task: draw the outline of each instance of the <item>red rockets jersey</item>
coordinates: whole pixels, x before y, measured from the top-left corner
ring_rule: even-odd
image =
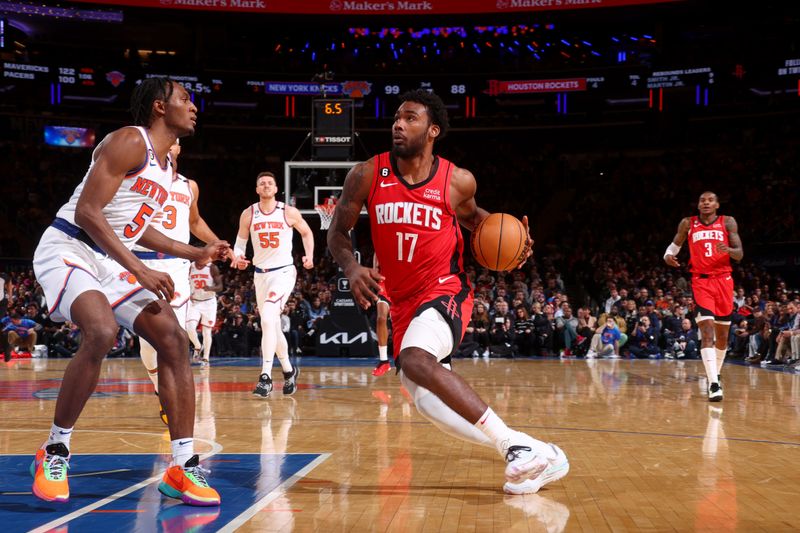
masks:
[[[463,254],[464,243],[455,213],[450,204],[450,182],[454,165],[443,158],[436,157],[429,177],[420,183],[410,184],[401,178],[394,159],[386,152],[375,157],[375,171],[368,200],[368,207],[373,242],[381,273],[385,276],[386,293],[395,305],[422,297],[457,293],[470,287],[463,272]]]
[[[729,244],[728,232],[725,226],[725,217],[721,214],[709,225],[703,224],[696,215],[691,218],[687,239],[689,244],[690,260],[690,269],[693,274],[716,275],[728,273],[732,271],[729,254],[717,251],[717,243]]]

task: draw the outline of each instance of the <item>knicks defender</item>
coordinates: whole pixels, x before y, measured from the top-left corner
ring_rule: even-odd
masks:
[[[698,206],[699,215],[685,218],[680,222],[677,232],[665,253],[664,260],[667,265],[678,268],[680,264],[676,258],[684,242],[689,239],[690,269],[692,276],[692,287],[697,313],[695,318],[701,333],[701,355],[709,383],[708,394],[709,401],[718,402],[723,400],[723,392],[720,381],[721,370],[726,355],[733,307],[734,286],[730,259],[740,261],[743,256],[743,249],[736,222],[733,217],[718,214],[719,202],[716,193],[708,191],[700,195]]]
[[[42,285],[53,321],[70,320],[82,330],[81,346],[66,368],[56,403],[54,421],[48,439],[37,452],[30,471],[34,474],[33,494],[47,501],[69,500],[68,473],[72,430],[98,381],[103,359],[114,343],[120,324],[148,340],[158,350],[160,363],[159,390],[168,419],[173,459],[158,488],[162,493],[192,505],[211,506],[220,504],[219,494],[208,485],[193,446],[195,400],[193,376],[187,359],[188,339],[168,303],[174,296],[174,285],[169,275],[147,268],[130,250],[138,242],[149,249],[195,261],[208,262],[229,253],[228,243],[216,242],[199,249],[173,240],[149,227],[151,218],[161,210],[168,198],[174,176],[168,152],[178,137],[194,133],[197,111],[184,87],[166,78],[145,79],[133,92],[131,106],[137,126],[121,128],[106,136],[94,151],[88,172],[42,237],[34,253],[33,267],[38,282]]]
[[[217,316],[217,293],[223,289],[222,277],[216,265],[210,263],[202,267],[192,264],[189,273],[191,292],[187,320],[187,332],[194,347],[196,358],[200,352],[200,342],[197,336],[197,331],[198,322],[201,326],[203,338],[202,347],[202,357],[199,358],[202,365],[208,365],[212,343],[212,332]]]
[[[368,308],[378,299],[379,281],[385,281],[386,291],[392,302],[391,314],[394,331],[394,355],[401,382],[413,397],[418,411],[446,433],[470,442],[496,449],[507,463],[504,491],[515,494],[536,492],[545,484],[561,478],[568,472],[569,464],[565,455],[558,447],[509,428],[461,377],[441,364],[450,357],[462,339],[472,308],[472,289],[463,268],[464,243],[459,224],[473,230],[489,213],[477,206],[475,199],[476,181],[472,174],[433,154],[434,142],[446,132],[448,123],[446,108],[438,96],[422,89],[404,94],[393,125],[393,149],[356,166],[349,172],[328,233],[328,248],[349,279],[354,297],[362,307]],[[382,271],[361,266],[355,258],[349,234],[365,204],[369,213],[373,245]],[[532,241],[528,238],[526,256],[530,255]]]
[[[314,238],[311,230],[296,208],[277,201],[276,197],[278,190],[274,174],[270,172],[262,172],[257,176],[256,189],[260,201],[242,211],[234,252],[237,259],[234,263],[238,268],[244,268],[238,261],[244,258],[248,238],[252,241],[254,252],[252,263],[255,267],[254,281],[262,328],[262,367],[258,382],[253,392],[256,397],[268,398],[274,385],[270,376],[275,354],[277,355],[283,372],[284,380],[283,393],[289,395],[295,393],[298,370],[289,361],[288,344],[282,331],[280,315],[295,284],[297,274],[292,255],[293,230],[297,230],[301,236],[305,254],[302,258],[302,266],[307,269],[313,269]]]
[[[151,225],[154,229],[176,241],[188,244],[192,234],[205,242],[213,242],[219,240],[200,215],[198,207],[199,188],[196,182],[178,173],[177,160],[182,148],[177,141],[170,149],[173,167],[173,180],[168,199],[164,204],[162,211],[153,217]],[[136,256],[149,268],[169,274],[175,286],[175,295],[170,304],[181,326],[185,328],[190,294],[189,275],[190,261],[185,259],[152,251],[137,245],[133,249]],[[140,356],[158,395],[158,374],[157,353],[154,347],[144,339],[140,339]],[[166,425],[168,421],[162,405],[160,406],[160,418]],[[196,336],[189,331],[190,340],[194,343]]]

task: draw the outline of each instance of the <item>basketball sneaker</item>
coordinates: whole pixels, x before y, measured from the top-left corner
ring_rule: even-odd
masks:
[[[285,381],[283,388],[283,395],[291,395],[295,393],[297,389],[296,383],[296,379],[299,374],[299,367],[295,365],[290,373],[285,372],[283,373]]]
[[[31,473],[34,478],[33,487],[33,493],[38,497],[46,501],[68,502],[69,498],[69,490],[67,473],[70,455],[66,446],[62,443],[53,443],[37,451],[30,468]]]
[[[218,492],[209,486],[205,478],[209,471],[199,466],[199,455],[194,455],[182,466],[173,466],[167,469],[158,488],[161,493],[167,496],[181,500],[188,505],[201,506],[219,506],[221,501]]]
[[[544,457],[534,451],[535,446],[533,442],[533,438],[523,433],[517,432],[517,436],[516,443],[510,444],[506,451],[505,459],[507,464],[505,471],[506,480],[515,483],[520,483],[528,479],[534,478],[540,475],[549,465],[549,461]]]
[[[712,383],[708,390],[708,398],[710,402],[719,402],[723,400],[723,392],[721,387],[719,383]]]
[[[253,395],[258,396],[264,398],[268,398],[273,388],[273,384],[271,379],[268,374],[265,373],[260,375],[259,381],[253,391]]]
[[[378,377],[382,376],[388,372],[392,368],[388,360],[384,361],[379,361],[375,368],[373,369],[372,374],[373,376]]]
[[[505,493],[517,495],[522,494],[532,494],[538,492],[544,485],[558,480],[566,476],[569,471],[569,463],[567,458],[563,451],[557,446],[553,444],[549,444],[557,455],[552,459],[547,459],[548,464],[543,472],[539,475],[525,480],[520,483],[505,482],[503,489]]]

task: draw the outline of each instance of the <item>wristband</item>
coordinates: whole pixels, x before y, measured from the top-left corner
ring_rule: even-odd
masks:
[[[668,246],[664,255],[664,259],[666,259],[667,255],[677,256],[681,249],[681,246],[676,245],[674,242]]]

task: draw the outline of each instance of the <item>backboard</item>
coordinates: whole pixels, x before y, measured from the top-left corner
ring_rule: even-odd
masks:
[[[284,163],[284,171],[285,181],[283,190],[285,203],[297,207],[303,215],[313,215],[318,216],[314,209],[314,205],[322,203],[329,196],[339,197],[348,171],[359,162],[352,161],[292,161]],[[366,209],[362,209],[361,215],[367,215]]]

